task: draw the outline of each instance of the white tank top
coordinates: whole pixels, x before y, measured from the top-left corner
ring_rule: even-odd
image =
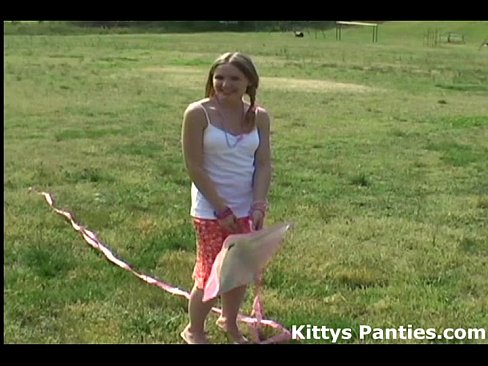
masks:
[[[259,135],[256,127],[249,133],[237,137],[227,132],[227,140],[225,131],[212,124],[205,108],[201,105],[207,120],[207,126],[204,131],[203,140],[203,166],[210,179],[214,184],[217,191],[238,218],[247,216],[253,199],[252,187],[253,183],[255,152],[259,145]],[[192,217],[207,219],[216,219],[214,213],[215,209],[192,182],[191,191],[191,206],[190,213]]]

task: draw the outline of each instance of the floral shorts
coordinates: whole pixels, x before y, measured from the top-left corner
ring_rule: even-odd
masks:
[[[203,289],[210,275],[212,266],[218,253],[219,253],[225,240],[230,233],[220,227],[218,220],[193,218],[193,223],[196,231],[197,241],[197,249],[196,262],[193,273],[193,278],[197,287]],[[239,233],[247,233],[251,231],[251,224],[249,217],[237,218],[240,229]]]

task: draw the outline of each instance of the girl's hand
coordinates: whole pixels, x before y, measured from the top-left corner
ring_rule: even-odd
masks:
[[[239,229],[237,219],[235,215],[234,214],[230,214],[224,217],[225,218],[218,219],[219,225],[225,230],[230,233],[238,233]]]
[[[262,229],[264,221],[264,215],[263,211],[259,210],[253,210],[251,213],[252,229],[257,231]]]
[[[232,211],[229,207],[224,207],[226,208],[219,212],[214,212],[214,213],[218,220],[219,225],[225,230],[230,233],[236,233],[239,231],[237,219],[233,212]]]

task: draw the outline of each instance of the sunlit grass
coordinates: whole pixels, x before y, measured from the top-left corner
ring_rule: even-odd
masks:
[[[268,224],[289,221],[295,224],[266,274],[264,296],[266,316],[289,327],[302,324],[354,329],[353,338],[342,343],[381,343],[373,339],[359,340],[356,329],[362,324],[378,327],[456,328],[485,327],[488,322],[487,248],[488,196],[488,112],[486,83],[488,64],[485,50],[479,50],[476,37],[486,33],[486,22],[448,22],[441,26],[469,35],[466,45],[423,46],[423,31],[438,24],[382,23],[379,44],[371,44],[363,30],[348,29],[341,42],[307,33],[303,40],[286,33],[224,33],[194,34],[5,36],[4,181],[5,246],[4,251],[5,343],[182,343],[178,335],[186,321],[186,301],[148,285],[109,262],[83,242],[82,238],[60,217],[52,212],[40,196],[27,193],[30,186],[53,193],[58,205],[74,212],[78,221],[96,233],[116,254],[143,272],[189,291],[196,241],[189,216],[189,181],[181,157],[180,136],[182,113],[189,102],[202,97],[209,65],[221,52],[238,49],[253,55],[263,79],[257,101],[268,109],[272,117],[273,174]],[[216,343],[224,343],[226,338],[209,322],[209,332]],[[250,291],[242,310],[249,314],[253,296]],[[487,343],[482,340],[452,340],[459,343]]]

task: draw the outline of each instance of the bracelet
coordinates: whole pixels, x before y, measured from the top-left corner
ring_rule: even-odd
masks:
[[[262,215],[263,213],[263,218],[266,214],[266,211],[260,208],[251,208],[249,211],[249,216],[253,216],[251,215],[256,211],[261,211]]]
[[[228,207],[227,207],[222,211],[220,212],[214,211],[214,216],[219,220],[224,218],[230,215],[233,215],[233,211]]]
[[[265,216],[268,208],[268,204],[267,201],[254,201],[251,206],[249,211],[249,215],[252,216],[252,213],[257,210],[262,212],[263,216]]]
[[[268,209],[268,202],[266,200],[262,200],[260,201],[254,201],[251,205],[251,209],[261,209],[265,211]]]

